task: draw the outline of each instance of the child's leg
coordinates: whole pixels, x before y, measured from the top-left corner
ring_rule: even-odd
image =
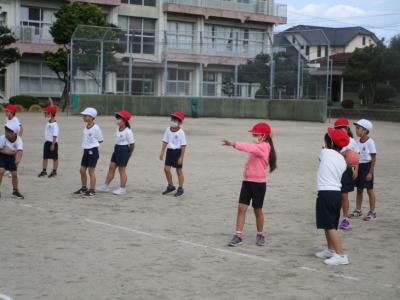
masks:
[[[263,208],[255,208],[254,211],[256,220],[257,232],[259,233],[263,233],[264,219],[264,215],[262,209]]]
[[[357,188],[356,203],[356,208],[357,210],[361,210],[362,206],[363,194],[363,188]]]
[[[244,227],[246,214],[248,207],[248,205],[241,203],[239,203],[237,215],[236,226],[236,233],[242,233]]]
[[[374,189],[367,189],[367,193],[369,197],[370,210],[371,212],[375,212],[376,200]]]
[[[172,176],[171,171],[171,166],[166,166],[165,165],[164,170],[168,184],[168,185],[172,186],[173,184]]]
[[[0,186],[2,182],[2,180],[6,170],[4,168],[0,168]]]
[[[349,197],[348,193],[342,193],[342,204],[343,216],[344,218],[348,218],[349,216]]]
[[[112,181],[114,179],[115,173],[117,167],[115,163],[113,162],[111,162],[109,168],[105,183],[107,185],[109,185]]]
[[[127,180],[126,167],[119,166],[121,167],[117,168],[119,169],[120,179],[120,186],[121,188],[125,188],[127,183]]]
[[[59,163],[59,162],[58,158],[57,160],[53,160],[53,170],[57,171]]]
[[[182,168],[177,168],[176,170],[178,178],[179,186],[179,187],[183,187],[184,181],[184,176]]]
[[[94,190],[96,186],[96,181],[95,168],[88,168],[88,171],[90,179],[90,189]]]
[[[81,181],[82,187],[86,187],[87,185],[87,173],[86,175],[87,168],[83,166],[82,165],[80,169]]]
[[[330,230],[325,230],[328,246],[328,249],[335,250],[336,253],[340,255],[343,255],[343,252],[341,240],[338,234],[336,229],[328,229]]]
[[[48,164],[48,159],[43,159],[42,167],[44,171],[45,169],[46,171]]]
[[[12,185],[14,190],[18,191],[18,178],[17,171],[13,171],[11,172],[12,178]]]

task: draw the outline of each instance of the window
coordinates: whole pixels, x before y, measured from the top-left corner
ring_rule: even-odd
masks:
[[[50,33],[50,27],[55,20],[55,15],[56,10],[42,8],[36,7],[27,7],[21,6],[21,38],[22,42],[51,42],[53,41],[52,37]]]
[[[366,44],[366,38],[364,35],[362,38],[362,45],[365,46]]]
[[[189,70],[173,69],[168,69],[167,92],[168,95],[186,96],[191,94],[191,71]]]
[[[1,12],[0,15],[0,25],[2,26],[6,26],[7,24],[7,13],[5,12]]]
[[[203,89],[203,96],[217,96],[217,90],[219,85],[218,80],[218,73],[216,72],[208,71],[204,71],[203,74],[203,85],[202,83]]]
[[[306,46],[306,56],[309,56],[310,54],[310,47],[308,46]]]
[[[131,91],[132,95],[148,95],[150,96],[155,95],[155,89],[156,75],[153,70],[133,68],[131,86]],[[126,73],[124,77],[117,77],[117,93],[127,95],[129,94],[129,79]]]
[[[121,2],[123,3],[130,4],[146,6],[156,6],[156,0],[122,0]]]
[[[123,17],[119,17],[119,26],[124,29],[128,29],[128,38],[130,46],[130,52],[134,53],[147,54],[155,54],[155,20],[147,18],[127,17]]]
[[[296,38],[293,34],[292,39],[292,43],[295,44],[296,42]]]
[[[64,85],[57,77],[55,73],[47,67],[46,63],[25,61],[20,61],[20,88],[21,92],[52,93],[58,93],[61,95]]]
[[[322,49],[322,47],[320,46],[318,46],[317,51],[317,57],[321,57]]]
[[[194,31],[194,24],[192,23],[182,22],[168,21],[168,36],[167,34],[168,42],[168,49],[183,49],[188,50],[193,49]]]
[[[5,70],[4,70],[0,72],[0,96],[3,97],[4,97],[5,89]]]

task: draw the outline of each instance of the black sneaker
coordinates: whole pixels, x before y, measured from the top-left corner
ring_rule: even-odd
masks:
[[[81,188],[73,193],[73,194],[77,195],[81,195],[85,193],[86,193],[87,190],[88,189],[83,187]]]
[[[42,177],[47,176],[47,172],[45,171],[41,171],[41,172],[38,176],[38,177]]]
[[[184,189],[181,187],[180,186],[177,190],[177,191],[174,196],[177,197],[182,196],[184,193]]]
[[[24,199],[24,197],[18,190],[14,190],[12,195],[14,199],[15,198],[20,199]]]
[[[94,197],[95,195],[95,191],[91,189],[87,190],[86,191],[83,195],[82,193],[82,197],[86,197],[84,198],[89,197],[87,198],[91,197]]]
[[[48,176],[48,178],[56,177],[57,175],[57,171],[53,170]]]
[[[175,186],[168,185],[166,189],[162,194],[163,195],[169,194],[170,193],[176,190]]]

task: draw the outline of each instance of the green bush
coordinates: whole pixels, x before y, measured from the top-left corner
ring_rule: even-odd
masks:
[[[343,100],[341,104],[343,108],[351,109],[354,108],[354,101],[352,100]]]
[[[270,96],[268,95],[266,90],[264,88],[260,87],[257,91],[255,95],[255,98],[266,98]]]
[[[16,105],[20,105],[27,109],[33,105],[38,104],[39,104],[39,99],[35,97],[27,95],[18,95],[10,98],[9,101],[12,104]]]
[[[390,85],[382,84],[378,84],[376,90],[375,99],[376,103],[384,103],[388,102],[389,99],[395,97],[397,92],[395,87],[394,87]]]

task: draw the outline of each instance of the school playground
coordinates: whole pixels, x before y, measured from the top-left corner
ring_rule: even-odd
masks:
[[[0,299],[28,300],[57,299],[87,300],[92,299],[362,299],[400,299],[400,204],[399,164],[400,127],[398,123],[375,122],[372,135],[378,150],[375,180],[377,199],[377,220],[371,223],[353,219],[351,229],[341,234],[350,262],[348,266],[328,267],[313,254],[325,246],[323,233],[315,228],[316,171],[324,133],[328,124],[305,122],[271,121],[278,158],[278,169],[267,177],[269,182],[264,206],[266,242],[264,248],[254,245],[256,231],[254,217],[249,209],[243,237],[245,244],[235,248],[226,247],[234,231],[236,211],[246,154],[221,146],[220,139],[252,141],[247,131],[257,121],[248,119],[186,119],[184,124],[188,145],[184,166],[186,178],[185,195],[180,198],[160,195],[166,185],[159,155],[162,135],[169,122],[169,117],[134,117],[132,124],[137,146],[128,167],[128,193],[125,197],[98,193],[95,198],[85,199],[71,194],[80,187],[79,172],[83,123],[79,116],[60,115],[57,119],[61,128],[59,176],[55,178],[37,178],[41,168],[42,150],[45,121],[42,114],[18,114],[25,128],[23,160],[19,168],[20,190],[26,196],[24,200],[11,199],[11,178],[3,178],[0,202]],[[104,134],[97,171],[98,185],[104,181],[114,143],[115,118],[102,116],[96,119]],[[350,193],[352,211],[355,204],[355,193]],[[363,199],[363,212],[368,210],[367,199]],[[118,177],[112,186],[118,187]]]

